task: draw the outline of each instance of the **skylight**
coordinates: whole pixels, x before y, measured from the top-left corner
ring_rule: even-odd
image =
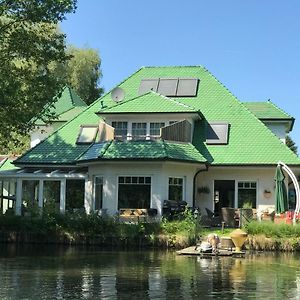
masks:
[[[209,123],[207,127],[206,134],[206,143],[209,144],[228,144],[228,134],[229,124],[227,123]]]
[[[95,141],[98,131],[98,126],[85,125],[81,125],[80,130],[76,143],[79,144],[85,144],[92,143]]]

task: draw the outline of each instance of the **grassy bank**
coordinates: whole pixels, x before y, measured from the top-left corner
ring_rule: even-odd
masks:
[[[282,223],[283,224],[277,224],[270,222],[260,222],[254,221],[249,223],[245,226],[245,230],[248,234],[248,237],[246,247],[252,250],[275,251],[300,251],[300,223],[295,226]]]
[[[182,220],[172,221],[163,220],[161,223],[140,223],[134,224],[120,223],[117,219],[110,217],[103,218],[95,214],[85,215],[87,214],[45,214],[42,216],[36,215],[32,217],[25,217],[10,215],[0,216],[0,242],[7,242],[32,243],[52,243],[75,244],[87,244],[109,246],[132,246],[170,248],[180,248],[188,246],[195,243],[200,231],[196,221],[188,211]]]
[[[0,242],[33,243],[50,243],[73,244],[98,245],[111,247],[145,247],[174,248],[178,249],[193,245],[202,238],[213,232],[221,236],[229,236],[233,229],[226,229],[222,231],[218,228],[207,229],[200,226],[198,222],[188,210],[181,220],[168,221],[163,219],[161,223],[140,223],[134,224],[120,223],[117,219],[110,217],[103,218],[94,214],[45,214],[42,216],[36,215],[32,217],[25,217],[10,215],[0,216]],[[300,224],[295,226],[284,224],[275,224],[271,222],[254,222],[248,223],[243,229],[248,233],[248,237],[245,247],[250,250],[275,251],[300,251]]]

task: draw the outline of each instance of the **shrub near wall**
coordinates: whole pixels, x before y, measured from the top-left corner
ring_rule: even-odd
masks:
[[[248,234],[247,245],[247,249],[260,250],[268,250],[289,251],[293,251],[300,250],[300,224],[295,225],[295,226],[282,223],[280,224],[276,224],[272,222],[260,222],[254,221],[249,223],[244,227]]]

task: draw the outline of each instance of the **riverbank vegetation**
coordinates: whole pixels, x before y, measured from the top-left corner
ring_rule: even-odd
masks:
[[[129,223],[119,222],[118,217],[102,217],[95,214],[73,213],[60,214],[51,212],[45,213],[41,215],[37,212],[29,217],[10,215],[4,215],[0,216],[0,242],[39,243],[50,243],[73,244],[96,245],[112,247],[137,247],[182,248],[195,244],[200,240],[206,237],[209,233],[213,232],[221,236],[229,236],[233,229],[229,228],[222,229],[218,228],[204,228],[199,225],[199,220],[193,216],[193,215],[188,209],[181,218],[176,220],[169,220],[163,219],[162,222],[138,223]],[[248,250],[276,251],[300,251],[300,224],[295,226],[284,224],[275,224],[271,222],[260,222],[254,221],[249,223],[243,228],[248,234],[248,238],[245,245]]]
[[[6,215],[0,216],[0,241],[5,242],[26,242],[49,243],[86,244],[96,244],[108,246],[132,246],[170,248],[181,248],[195,243],[200,231],[197,221],[188,210],[180,220],[169,221],[163,219],[162,222],[138,223],[129,223],[119,222],[118,217],[101,217],[96,214],[74,213],[59,214],[57,213],[45,213],[41,215],[37,212],[29,217],[10,215]]]

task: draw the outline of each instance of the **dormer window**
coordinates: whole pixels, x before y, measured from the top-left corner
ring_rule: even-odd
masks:
[[[81,125],[80,130],[76,143],[79,144],[89,144],[94,142],[96,138],[98,131],[98,126],[92,125]]]
[[[134,140],[141,139],[145,139],[147,134],[147,123],[132,123],[132,137]]]
[[[214,122],[208,124],[206,132],[206,143],[209,144],[228,144],[228,138],[229,124],[227,123],[222,123]]]
[[[115,129],[115,139],[126,140],[127,136],[128,128],[128,122],[123,121],[119,121],[117,122],[112,122],[112,127],[116,128]]]
[[[156,139],[154,138],[159,138],[161,134],[160,129],[165,126],[165,123],[163,122],[156,122],[154,123],[150,123],[150,137]]]

